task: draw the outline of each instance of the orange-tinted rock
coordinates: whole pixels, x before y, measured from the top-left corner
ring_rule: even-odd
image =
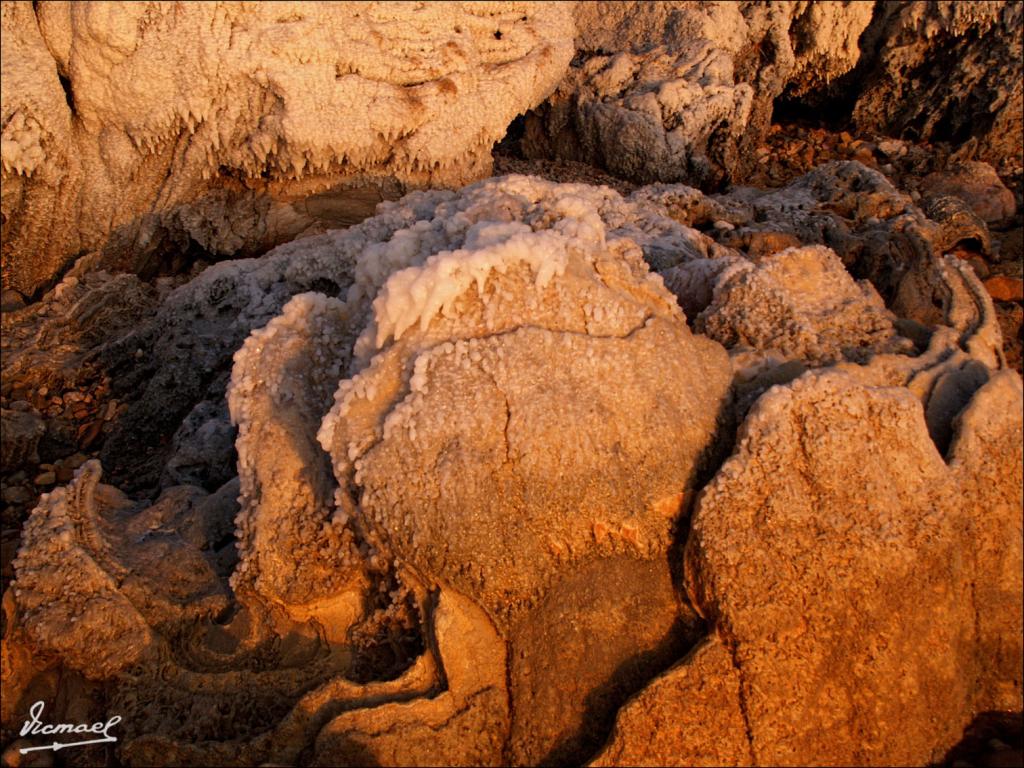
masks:
[[[744,766],[753,764],[741,703],[740,677],[728,650],[714,634],[674,667],[657,678],[625,705],[620,711],[608,743],[589,766],[633,765],[638,766]]]
[[[980,162],[965,162],[949,170],[933,173],[921,181],[921,193],[926,197],[935,197],[949,195],[960,198],[983,220],[989,223],[1003,220],[1012,216],[1016,209],[1013,193],[1005,186],[990,164]]]
[[[1020,301],[1024,300],[1024,281],[1019,278],[1015,278],[1005,275],[997,275],[985,281],[984,286],[992,298],[998,301]]]

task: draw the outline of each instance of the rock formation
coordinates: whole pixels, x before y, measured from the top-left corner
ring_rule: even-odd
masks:
[[[866,53],[852,80],[860,83],[852,116],[859,128],[916,139],[967,144],[971,154],[984,161],[1019,169],[1024,163],[1024,95],[1022,53],[1024,42],[1024,10],[1019,3],[987,2],[974,3],[930,2],[895,6],[880,2],[861,43]]]
[[[3,5],[2,179],[3,183],[3,285],[31,296],[51,282],[78,254],[102,250],[102,262],[145,274],[159,273],[166,263],[203,252],[219,258],[257,253],[317,227],[345,225],[366,218],[380,199],[397,197],[406,186],[461,185],[490,173],[490,148],[517,114],[540,102],[555,86],[572,54],[572,23],[569,6],[516,3],[412,6],[386,3],[363,5],[105,4],[11,2]]]
[[[1020,612],[1022,391],[1019,377],[1003,371],[980,388],[958,418],[958,439],[944,461],[929,436],[919,402],[907,389],[862,386],[843,373],[810,374],[761,397],[738,435],[738,449],[700,495],[686,552],[688,589],[694,603],[715,625],[714,637],[691,658],[659,678],[622,711],[614,734],[598,764],[642,764],[654,755],[682,755],[682,764],[915,764],[939,761],[976,710],[1020,706],[1020,631],[1003,634],[998,650],[991,645],[987,620],[977,621],[979,600],[998,609],[1012,627]],[[1005,476],[963,484],[962,465],[976,462],[979,431],[1009,459]],[[964,530],[973,542],[1000,540],[999,554],[992,559],[964,544]],[[657,733],[652,749],[652,724],[664,718],[680,721],[683,728]],[[701,729],[709,720],[721,729],[721,739],[711,743]],[[928,594],[928,611],[917,602]]]
[[[459,192],[414,192],[357,226],[281,246],[264,257],[214,265],[188,283],[155,291],[133,328],[87,313],[80,338],[44,325],[11,364],[26,367],[52,344],[59,361],[90,359],[156,382],[135,395],[107,454],[115,461],[152,444],[148,466],[182,468],[223,425],[225,401],[237,430],[237,478],[218,485],[224,466],[189,469],[214,487],[175,485],[171,473],[150,472],[156,501],[135,501],[100,480],[100,463],[86,462],[72,482],[43,499],[26,525],[12,598],[5,601],[4,686],[16,703],[53,684],[55,670],[68,670],[106,691],[104,710],[125,717],[122,762],[477,764],[593,763],[773,764],[806,760],[860,764],[939,760],[978,710],[1021,707],[1020,626],[1021,580],[1021,382],[1004,366],[992,304],[969,267],[944,252],[964,230],[930,219],[879,175],[855,163],[827,165],[782,190],[707,197],[688,187],[656,184],[624,198],[610,189],[514,176],[477,183]],[[50,301],[88,309],[116,277],[62,283]],[[100,655],[83,638],[104,637]]]
[[[527,116],[520,148],[526,157],[580,160],[641,184],[656,181],[684,182],[710,190],[743,176],[754,164],[754,149],[763,143],[777,99],[789,107],[824,110],[837,118],[850,116],[859,129],[921,140],[972,142],[976,158],[1022,167],[1021,7],[1013,2],[961,3],[943,1],[895,5],[884,3],[773,3],[609,2],[579,3],[575,11],[577,54],[564,80],[545,104]]]
[[[461,186],[491,172],[490,150],[516,116],[528,111],[520,150],[528,157],[584,161],[636,182],[671,181],[716,188],[750,170],[777,100],[849,116],[859,128],[933,141],[974,142],[965,154],[1018,169],[1022,166],[1021,7],[1013,2],[944,2],[886,3],[638,3],[401,5],[237,6],[223,3],[130,5],[8,2],[3,9],[2,181],[3,287],[34,299],[83,254],[98,264],[151,276],[179,270],[193,261],[254,255],[295,237],[361,221],[380,203],[416,186]]]
[[[1024,387],[1021,380],[1022,5],[1014,2],[743,2],[192,3],[3,2],[0,108],[2,205],[0,565],[7,588],[0,603],[0,739],[4,764],[49,764],[36,736],[16,735],[33,702],[45,702],[48,722],[118,721],[117,741],[59,751],[67,765],[725,765],[950,763],[985,714],[1024,710]]]

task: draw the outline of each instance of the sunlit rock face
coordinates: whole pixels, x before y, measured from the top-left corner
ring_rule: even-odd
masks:
[[[768,130],[774,100],[787,88],[812,92],[852,69],[859,59],[858,37],[872,19],[871,3],[777,3],[599,2],[578,4],[575,10],[578,54],[565,79],[546,104],[527,119],[522,151],[529,157],[557,157],[584,161],[607,169],[612,173],[644,184],[656,181],[684,182],[707,189],[720,186],[750,164],[753,152]]]
[[[554,87],[572,55],[572,19],[567,5],[519,3],[422,4],[42,3],[3,6],[3,284],[31,296],[80,253],[103,248],[103,262],[146,274],[159,271],[176,252],[196,251],[223,257],[259,252],[304,232],[358,222],[382,199],[398,197],[406,186],[458,186],[489,174],[491,147],[516,115],[541,101]]]
[[[1022,52],[1024,44],[1024,8],[1017,2],[960,3],[944,1],[891,6],[883,3],[865,36],[865,49],[874,52],[861,63],[863,85],[853,109],[853,119],[860,129],[917,139],[974,145],[972,155],[1007,170],[1024,167],[1024,94]]]
[[[520,148],[527,157],[579,160],[639,183],[683,182],[711,190],[741,178],[753,168],[755,149],[764,141],[777,101],[836,120],[851,118],[859,130],[931,141],[974,142],[976,157],[1012,169],[1021,169],[1023,87],[1021,83],[1022,9],[1014,2],[961,3],[944,1],[903,3],[581,2],[575,8],[577,54],[564,80],[544,105],[527,116]]]
[[[166,484],[155,502],[134,501],[100,479],[104,467],[89,461],[70,484],[43,498],[25,527],[4,640],[5,725],[21,716],[13,702],[64,685],[58,671],[78,673],[105,696],[75,699],[83,712],[124,716],[123,763],[486,764],[662,764],[911,763],[939,760],[976,711],[1021,708],[1021,381],[1003,362],[992,305],[972,271],[943,252],[956,224],[932,221],[876,173],[856,163],[834,163],[771,193],[740,189],[711,198],[683,185],[655,185],[623,197],[608,188],[514,176],[406,196],[357,226],[281,246],[262,258],[221,263],[174,290],[144,297],[158,306],[130,329],[88,313],[78,338],[52,317],[10,365],[28,367],[50,343],[61,361],[96,354],[162,384],[136,392],[128,425],[156,419],[168,382],[181,382],[169,419],[180,423],[167,464],[229,417],[237,430],[237,478],[213,488]],[[56,291],[51,309],[92,306],[124,279],[95,276]],[[221,374],[192,381],[197,365]]]

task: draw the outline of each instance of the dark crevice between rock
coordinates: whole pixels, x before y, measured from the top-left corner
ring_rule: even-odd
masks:
[[[968,765],[1011,766],[1024,764],[1024,712],[985,711],[976,715],[970,724],[965,728],[963,739],[948,751],[941,761],[932,765],[947,767]]]
[[[600,737],[582,739],[576,748],[566,743],[559,744],[537,764],[545,766],[560,765],[583,765],[593,759],[609,740],[620,710],[629,700],[688,654],[697,641],[691,639],[691,627],[684,617],[680,616],[660,644],[655,648],[639,653],[623,662],[603,685],[592,691],[587,698],[585,722],[600,724],[593,729]],[[640,669],[648,673],[642,677],[637,675]]]
[[[412,590],[403,590],[395,570],[389,570],[381,574],[371,574],[366,618],[349,631],[355,656],[344,677],[358,683],[363,684],[398,679],[427,649],[427,639],[424,634],[425,617],[420,617]],[[432,641],[433,648],[437,648],[436,641]]]
[[[986,384],[990,378],[990,373],[986,366],[976,361],[971,360],[958,369],[946,372],[937,378],[928,395],[924,407],[926,424],[929,434],[939,453],[948,464],[952,460],[951,449],[956,440],[960,416],[970,404],[978,390]]]
[[[689,537],[693,512],[701,491],[715,476],[734,451],[738,424],[735,399],[731,394],[720,406],[717,420],[718,428],[710,443],[696,463],[690,486],[693,490],[685,498],[672,530],[672,542],[668,550],[667,563],[678,602],[679,612],[676,621],[660,647],[645,654],[652,659],[667,659],[638,684],[634,678],[639,659],[630,659],[619,668],[606,685],[592,694],[589,717],[600,719],[602,737],[587,744],[577,757],[587,757],[582,761],[574,760],[572,764],[583,764],[592,759],[607,744],[622,706],[653,681],[691,655],[694,649],[714,631],[712,625],[701,616],[688,597],[685,582],[684,550]],[[556,749],[542,761],[542,765],[564,763],[564,756]],[[611,692],[616,693],[617,705],[609,709],[606,701]],[[602,718],[602,710],[609,713]]]
[[[809,93],[797,95],[793,92],[793,86],[789,86],[774,100],[771,121],[775,123],[794,123],[837,131],[845,130],[851,126],[854,107],[876,65],[885,38],[884,33],[889,18],[896,9],[897,3],[876,2],[871,20],[858,39],[860,54],[857,65],[852,69],[824,87],[815,88]],[[799,34],[793,49],[800,50]],[[794,32],[800,33],[799,23],[794,27]]]
[[[521,114],[516,116],[509,125],[503,138],[494,145],[493,155],[500,155],[520,160],[526,160],[521,144],[525,134],[526,122],[526,114]]]
[[[61,86],[64,92],[67,104],[71,111],[72,115],[76,114],[75,100],[70,79],[65,75],[58,71],[58,78]]]
[[[716,418],[717,430],[708,446],[697,460],[690,485],[692,490],[686,498],[673,526],[671,543],[668,555],[668,566],[684,620],[688,626],[689,644],[691,648],[709,633],[710,628],[691,602],[687,593],[684,557],[684,551],[690,535],[693,513],[702,490],[709,484],[734,451],[738,427],[742,417],[737,410],[737,396],[732,388],[729,394],[720,406]]]
[[[160,277],[172,277],[186,274],[196,266],[203,267],[221,259],[212,254],[186,233],[174,233],[163,227],[157,237],[157,245],[141,254],[134,271],[143,282],[151,282]],[[227,258],[241,258],[241,255],[232,255]]]
[[[27,305],[33,304],[40,301],[44,296],[61,282],[67,274],[74,266],[77,261],[88,253],[88,251],[82,250],[68,257],[51,279],[41,284],[30,294],[25,297]]]

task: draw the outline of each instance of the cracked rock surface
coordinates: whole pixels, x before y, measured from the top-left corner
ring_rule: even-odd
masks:
[[[135,499],[101,480],[101,462],[86,461],[70,483],[43,497],[28,521],[4,608],[4,727],[18,717],[18,702],[76,679],[105,698],[74,698],[89,718],[116,711],[126,719],[119,759],[129,764],[177,763],[632,764],[919,763],[941,759],[977,711],[1021,708],[1021,473],[1021,382],[1004,364],[993,304],[970,269],[945,252],[975,219],[933,221],[882,177],[857,163],[836,163],[769,194],[741,189],[713,197],[679,185],[653,185],[624,197],[607,188],[510,175],[451,192],[414,192],[358,226],[281,246],[264,258],[221,263],[177,287],[165,284],[128,302],[141,319],[130,327],[91,308],[120,277],[69,277],[42,308],[13,316],[11,367],[39,369],[48,348],[59,365],[106,364],[158,383],[136,390],[107,444],[115,460],[140,424],[153,423],[147,477]],[[72,335],[47,308],[80,307],[83,331]],[[178,382],[178,403],[155,424],[168,382]],[[29,454],[38,429],[27,425],[10,454]],[[228,439],[234,426],[236,456],[196,447]],[[200,483],[176,485],[185,467]]]

